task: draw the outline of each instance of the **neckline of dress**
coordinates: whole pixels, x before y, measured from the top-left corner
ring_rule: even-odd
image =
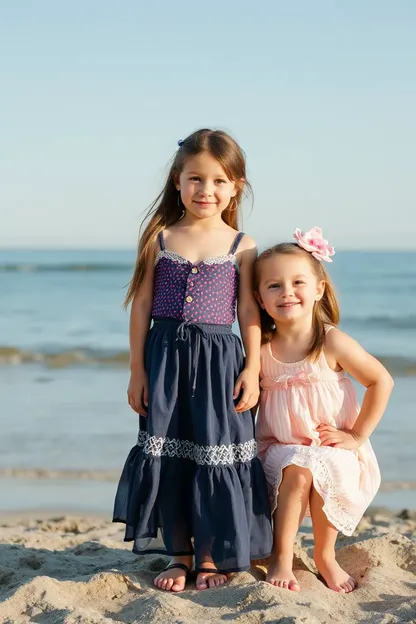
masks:
[[[269,354],[273,361],[283,366],[292,367],[297,365],[301,365],[308,361],[312,364],[317,364],[322,361],[324,362],[324,368],[334,373],[338,376],[345,376],[345,370],[343,369],[336,371],[329,367],[325,355],[323,351],[320,353],[319,358],[315,363],[311,361],[308,356],[298,361],[292,362],[286,362],[279,360],[275,358],[272,352],[271,345],[271,341],[267,345]]]
[[[189,264],[196,267],[200,265],[208,262],[226,257],[232,258],[236,260],[236,254],[232,253],[222,254],[214,256],[208,257],[196,263],[192,262],[181,254],[177,252],[171,251],[165,248],[165,249],[160,250],[156,256],[156,261],[162,253],[166,253],[172,256],[176,256],[180,258]]]
[[[285,366],[292,366],[299,365],[304,363],[309,359],[308,356],[298,361],[292,362],[286,362],[279,360],[273,355],[271,346],[271,342],[269,342],[267,346],[268,346],[268,351],[271,358],[276,362]]]

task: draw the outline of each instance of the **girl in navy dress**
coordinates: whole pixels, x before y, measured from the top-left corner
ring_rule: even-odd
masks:
[[[126,305],[131,304],[130,332],[131,374],[128,390],[129,405],[141,415],[138,440],[128,456],[119,484],[114,507],[114,521],[126,523],[125,540],[134,542],[134,553],[163,553],[172,556],[170,565],[155,578],[154,584],[160,589],[178,592],[185,588],[188,573],[194,563],[197,589],[213,588],[226,582],[228,573],[249,569],[251,560],[270,555],[272,541],[267,486],[261,465],[257,457],[251,408],[257,404],[259,394],[260,334],[259,312],[252,293],[252,272],[257,253],[255,242],[237,229],[240,205],[246,183],[245,158],[238,144],[223,131],[199,130],[180,142],[164,188],[148,213],[149,220],[140,239],[137,261],[126,299]],[[246,355],[244,359],[240,338],[232,332],[236,303],[240,328]]]

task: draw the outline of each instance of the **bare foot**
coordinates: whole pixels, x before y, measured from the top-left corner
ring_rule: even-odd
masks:
[[[180,592],[184,590],[186,585],[187,573],[186,569],[178,567],[172,567],[176,564],[180,564],[185,566],[190,569],[192,566],[192,556],[181,556],[172,558],[172,559],[167,569],[161,572],[154,580],[154,585],[160,589],[167,591]]]
[[[319,572],[327,584],[328,588],[339,593],[348,593],[354,590],[356,586],[356,582],[347,572],[343,570],[337,562],[334,556],[325,557],[321,556],[319,557],[315,555],[315,563]]]
[[[212,588],[217,587],[223,585],[227,582],[228,578],[227,576],[215,570],[215,566],[212,562],[202,563],[198,572],[196,582],[196,588],[199,590],[203,590]]]
[[[293,557],[288,560],[271,556],[265,581],[277,587],[290,590],[296,592],[300,592],[300,587],[296,578],[293,573],[292,567]]]

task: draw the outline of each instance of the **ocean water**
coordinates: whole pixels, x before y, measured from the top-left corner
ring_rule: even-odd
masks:
[[[110,510],[117,476],[137,434],[137,415],[127,406],[126,393],[128,378],[128,315],[122,310],[122,302],[135,260],[135,251],[44,251],[0,250],[0,487],[2,491],[0,510],[38,507]],[[415,490],[400,490],[404,481],[412,489],[416,480],[416,457],[414,451],[416,427],[416,253],[338,252],[330,271],[341,302],[342,328],[383,361],[395,377],[396,384],[387,412],[372,438],[386,486],[376,502],[395,506],[416,506]]]

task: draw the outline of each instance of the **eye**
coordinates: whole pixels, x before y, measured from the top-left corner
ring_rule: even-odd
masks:
[[[192,176],[188,179],[191,181],[200,181],[201,178],[198,176]]]
[[[227,182],[226,180],[222,179],[218,179],[214,182],[222,184],[226,184]]]
[[[301,284],[305,284],[305,282],[301,280],[296,280],[295,283],[297,285]]]
[[[279,283],[273,283],[268,286],[268,289],[273,289],[281,287]]]

